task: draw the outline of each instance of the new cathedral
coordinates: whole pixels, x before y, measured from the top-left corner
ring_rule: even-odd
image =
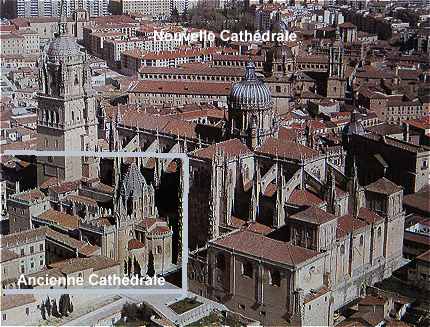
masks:
[[[191,121],[174,116],[148,112],[142,107],[99,105],[92,89],[85,55],[73,39],[65,34],[65,22],[61,21],[58,35],[49,45],[40,62],[40,91],[38,95],[38,150],[69,151],[102,151],[100,135],[105,137],[111,151],[173,153],[186,153],[190,160],[188,236],[189,251],[188,274],[191,291],[226,305],[230,309],[269,325],[332,325],[336,311],[366,293],[366,287],[387,278],[401,265],[404,218],[402,207],[403,189],[385,177],[361,186],[351,139],[366,134],[357,113],[344,131],[345,164],[334,164],[339,154],[323,153],[311,145],[311,138],[301,145],[282,124],[269,88],[263,77],[258,75],[253,61],[247,62],[243,80],[233,85],[228,96],[228,110],[222,111],[222,118],[210,123],[212,117],[209,113],[204,122]],[[16,232],[45,225],[60,229],[66,220],[77,223],[64,232],[100,249],[100,254],[118,261],[124,274],[145,275],[150,261],[158,275],[170,271],[181,261],[180,251],[173,249],[181,244],[177,220],[181,218],[182,203],[171,200],[183,184],[182,164],[180,160],[151,158],[103,159],[92,156],[49,156],[37,158],[37,182],[39,195],[25,197],[30,214],[11,219],[11,230]],[[344,82],[339,53],[332,50],[338,64],[329,68],[330,85]],[[177,206],[175,215],[164,218],[161,212],[166,213],[173,202]]]

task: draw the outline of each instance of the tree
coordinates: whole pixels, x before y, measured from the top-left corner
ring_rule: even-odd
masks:
[[[48,296],[45,302],[46,310],[48,318],[49,317],[51,316],[52,312],[52,307],[51,302],[49,296]]]
[[[52,302],[52,307],[51,311],[52,315],[53,316],[57,318],[61,317],[60,316],[60,313],[59,315],[57,304],[55,299],[53,299]]]
[[[153,277],[155,274],[154,261],[154,257],[152,251],[149,252],[148,262],[147,275],[151,277]]]
[[[69,312],[72,313],[74,309],[73,304],[71,301],[71,299],[68,304],[69,304],[68,309]]]
[[[43,320],[46,320],[47,316],[46,318],[46,313],[45,304],[46,303],[42,302],[41,307],[41,315]]]

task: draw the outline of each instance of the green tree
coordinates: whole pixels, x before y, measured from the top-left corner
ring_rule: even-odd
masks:
[[[153,277],[155,274],[154,260],[154,256],[151,250],[149,253],[148,262],[147,275],[151,277]]]

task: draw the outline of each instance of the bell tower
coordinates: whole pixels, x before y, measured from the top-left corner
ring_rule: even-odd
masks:
[[[67,32],[67,21],[62,9],[64,5],[64,0],[61,3],[60,15],[56,37],[52,40],[41,56],[39,64],[39,92],[37,96],[38,104],[37,130],[38,134],[37,149],[48,151],[97,151],[97,127],[95,93],[92,89],[88,67],[86,63],[86,55],[81,51],[74,38],[69,36]],[[79,179],[83,177],[93,178],[98,176],[98,164],[96,159],[73,157],[39,157],[37,162],[38,168],[38,186],[50,177],[56,177],[60,181],[67,181]]]

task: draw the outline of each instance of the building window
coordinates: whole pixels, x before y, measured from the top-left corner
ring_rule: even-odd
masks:
[[[27,317],[29,314],[29,309],[28,306],[25,310]]]
[[[162,253],[162,247],[161,246],[157,246],[157,253],[160,254]]]
[[[342,244],[340,248],[340,254],[343,255],[345,254],[345,246]]]
[[[280,272],[276,270],[272,270],[271,272],[270,270],[270,284],[273,286],[280,287],[281,283],[281,277]]]
[[[42,250],[43,252],[43,244],[40,244],[39,248],[41,252]]]
[[[245,310],[245,305],[241,304],[238,304],[239,308],[243,310]]]
[[[24,249],[23,248],[20,250],[21,256],[24,256],[25,252],[24,254]]]
[[[378,227],[377,233],[378,237],[381,237],[382,233],[381,227]]]
[[[223,270],[225,266],[225,258],[224,254],[221,253],[216,256],[216,267],[219,269]]]
[[[7,315],[5,314],[2,315],[2,320],[6,320],[7,319]]]
[[[34,246],[30,246],[30,254],[34,254]]]
[[[251,263],[249,262],[244,262],[246,263],[242,263],[242,275],[248,277],[252,278],[253,276],[253,267]]]
[[[363,246],[364,242],[364,238],[362,234],[360,237],[360,246]]]

